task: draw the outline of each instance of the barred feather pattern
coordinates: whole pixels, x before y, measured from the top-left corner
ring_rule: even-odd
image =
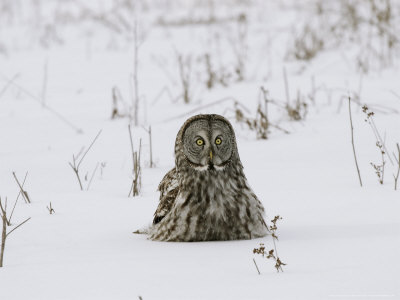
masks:
[[[185,156],[182,143],[182,134],[186,125],[197,118],[205,116],[200,115],[191,118],[184,124],[178,134],[175,145],[176,167],[167,173],[159,185],[160,195],[160,202],[155,214],[149,238],[153,240],[182,242],[199,241],[230,240],[250,239],[264,236],[269,232],[264,219],[264,207],[251,189],[244,174],[242,165],[237,152],[236,140],[234,140],[235,150],[230,160],[222,169],[195,170]],[[206,115],[215,118],[222,118],[230,126],[229,122],[219,115]]]

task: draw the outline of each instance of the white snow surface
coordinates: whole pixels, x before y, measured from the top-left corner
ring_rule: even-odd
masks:
[[[250,27],[248,68],[245,81],[209,90],[196,78],[194,103],[172,102],[167,96],[152,101],[166,85],[176,97],[181,90],[154,61],[154,57],[165,57],[173,78],[178,81],[173,49],[201,54],[207,47],[207,28],[203,26],[162,27],[142,19],[150,29],[140,49],[139,64],[139,86],[141,95],[140,126],[132,128],[135,149],[142,138],[142,189],[139,197],[127,197],[133,176],[127,117],[111,121],[111,89],[117,85],[129,105],[132,92],[129,81],[133,66],[133,41],[118,44],[104,27],[88,42],[79,31],[83,24],[63,29],[66,42],[48,47],[26,46],[21,32],[17,31],[6,55],[0,55],[0,92],[7,87],[0,96],[0,195],[3,200],[7,197],[9,212],[19,190],[12,175],[13,170],[21,181],[29,171],[25,187],[33,202],[27,205],[20,197],[13,218],[14,226],[31,216],[29,221],[8,237],[5,252],[4,267],[0,269],[0,299],[140,299],[255,299],[400,299],[400,188],[395,192],[393,176],[397,171],[395,163],[386,162],[384,185],[379,184],[370,162],[379,163],[380,157],[375,138],[359,105],[352,103],[355,143],[363,184],[359,185],[352,151],[347,96],[348,92],[357,91],[362,77],[361,102],[375,111],[375,122],[385,140],[389,152],[394,152],[400,138],[400,94],[398,61],[388,68],[376,70],[361,76],[351,63],[351,51],[329,49],[309,63],[288,60],[284,55],[297,9],[274,1],[266,3],[254,1],[249,5],[228,8],[221,4],[220,15],[244,10],[255,18],[257,26]],[[263,242],[268,250],[273,248],[271,237],[242,241],[190,243],[155,242],[131,232],[150,224],[158,202],[157,187],[164,174],[174,166],[173,150],[176,134],[185,120],[195,113],[219,113],[228,117],[236,130],[239,152],[249,183],[265,207],[268,221],[279,214],[277,248],[284,272],[276,273],[273,262],[252,252]],[[255,115],[260,85],[264,86],[273,98],[286,102],[282,68],[287,70],[290,94],[293,99],[299,89],[304,96],[310,93],[311,77],[315,78],[316,86],[325,86],[329,93],[322,89],[316,93],[315,105],[309,102],[309,112],[305,120],[297,122],[288,120],[278,108],[270,117],[291,133],[285,134],[272,128],[268,140],[256,140],[255,133],[235,121],[231,102],[200,108],[224,97],[234,97]],[[81,165],[81,177],[90,177],[97,163],[101,163],[88,190],[80,191],[75,175],[69,165],[73,155],[89,145],[100,129],[101,134]],[[43,67],[46,60],[48,65],[46,104],[75,125],[75,129],[40,104],[43,79]],[[142,126],[152,126],[154,168],[149,168],[149,139]],[[153,5],[145,15],[158,16]],[[56,214],[50,215],[46,207],[51,202]],[[272,34],[271,50],[263,50]],[[51,2],[43,1],[43,11],[51,7]],[[173,7],[169,10],[185,13],[185,8]],[[116,49],[109,49],[110,40],[117,43]],[[257,263],[261,276],[255,269],[253,257]],[[89,180],[82,180],[86,189]],[[13,84],[8,81],[17,74]]]

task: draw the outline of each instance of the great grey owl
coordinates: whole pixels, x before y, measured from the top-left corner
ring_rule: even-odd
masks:
[[[267,226],[263,218],[264,210],[263,206],[249,186],[239,157],[233,128],[229,121],[220,115],[211,114],[195,115],[188,119],[178,132],[175,144],[175,167],[166,174],[159,185],[160,195],[160,201],[154,216],[153,224],[149,231],[151,240],[168,241],[204,241],[250,239],[265,236],[268,231]]]

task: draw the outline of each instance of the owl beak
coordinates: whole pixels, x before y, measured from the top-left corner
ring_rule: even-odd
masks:
[[[213,156],[212,151],[210,151],[210,159],[212,162]]]

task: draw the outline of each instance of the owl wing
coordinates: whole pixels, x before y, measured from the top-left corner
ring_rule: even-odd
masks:
[[[179,186],[177,177],[177,173],[175,168],[171,169],[164,177],[157,188],[160,192],[160,199],[159,204],[154,214],[153,224],[159,223],[170,210],[177,196],[179,190]]]

